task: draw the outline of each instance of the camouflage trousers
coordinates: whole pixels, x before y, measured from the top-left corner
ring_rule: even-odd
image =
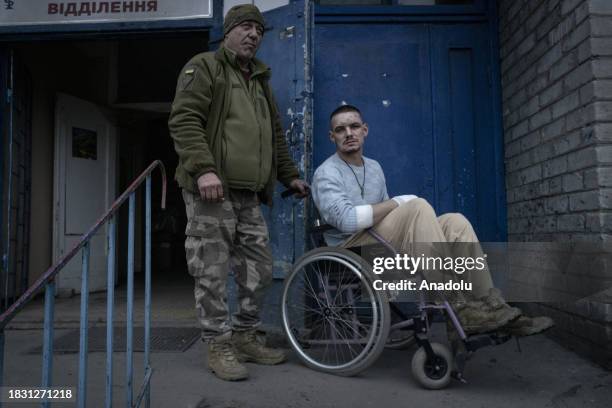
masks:
[[[272,281],[272,258],[268,245],[268,230],[261,212],[259,200],[254,192],[246,190],[230,190],[226,193],[225,202],[211,203],[202,201],[200,196],[183,190],[187,216],[186,239],[185,245],[188,270],[195,280],[195,305],[202,332],[202,338],[206,341],[222,336],[224,338],[231,335],[231,330],[248,330],[258,326],[260,322],[259,316],[264,290]],[[233,314],[230,321],[227,299],[226,285],[230,268],[232,269],[238,290],[238,299],[237,312]]]

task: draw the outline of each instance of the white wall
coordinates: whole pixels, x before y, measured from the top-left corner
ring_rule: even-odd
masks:
[[[225,15],[230,8],[236,5],[248,3],[256,5],[262,12],[274,9],[288,4],[289,0],[236,0],[224,0],[224,9],[223,14]]]

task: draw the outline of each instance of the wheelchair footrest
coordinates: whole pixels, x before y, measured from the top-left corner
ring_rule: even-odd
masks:
[[[484,333],[486,334],[481,334],[469,336],[465,341],[466,350],[472,352],[484,347],[491,346],[499,345],[504,343],[510,340],[512,336],[505,334],[502,335],[497,333]]]

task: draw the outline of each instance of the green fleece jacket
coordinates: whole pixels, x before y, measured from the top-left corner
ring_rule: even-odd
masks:
[[[218,51],[198,54],[189,61],[179,75],[176,92],[169,119],[169,128],[179,160],[175,178],[181,187],[192,192],[198,192],[197,179],[203,174],[211,171],[216,173],[224,184],[224,189],[228,188],[224,173],[225,122],[230,108],[231,94],[231,80],[230,75],[233,68],[225,50],[222,46]],[[287,187],[291,181],[299,177],[299,173],[288,151],[277,108],[269,85],[270,69],[259,60],[253,59],[254,72],[263,72],[256,77],[263,88],[270,112],[271,126],[273,130],[272,145],[273,152],[270,175],[264,188],[260,193],[261,202],[271,205],[275,183],[277,179]],[[234,157],[232,162],[239,161]]]

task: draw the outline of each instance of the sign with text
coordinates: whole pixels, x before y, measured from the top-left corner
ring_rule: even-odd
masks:
[[[76,1],[26,0],[0,0],[0,26],[38,25],[47,24],[89,23],[102,22],[127,22],[173,20],[201,18],[212,18],[212,0],[166,0]]]

